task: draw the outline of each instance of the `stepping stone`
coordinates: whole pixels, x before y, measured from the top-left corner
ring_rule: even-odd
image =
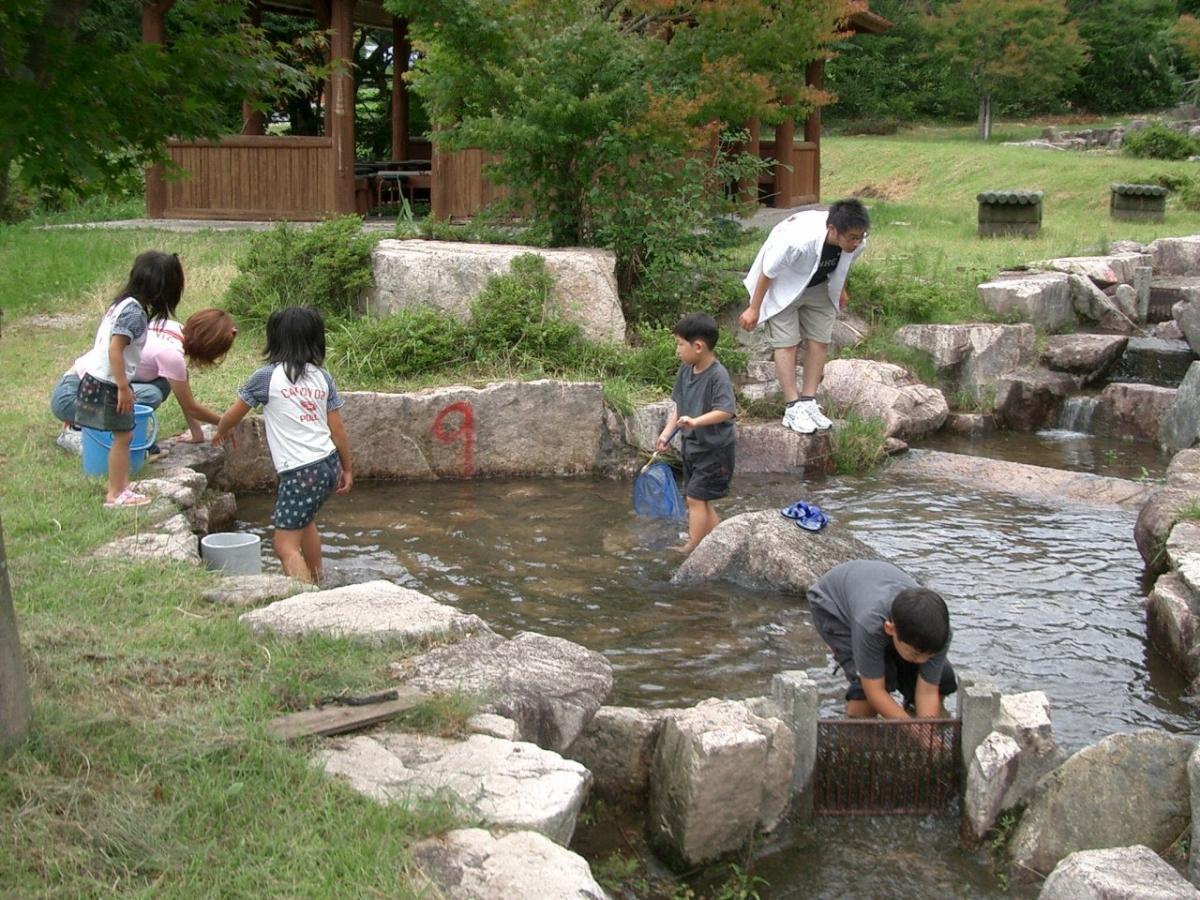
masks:
[[[580,764],[526,742],[513,742],[479,734],[458,740],[416,734],[396,733],[332,741],[328,749],[318,752],[316,760],[327,774],[344,778],[356,791],[382,803],[403,802],[414,796],[429,800],[446,791],[490,826],[533,830],[566,847],[574,833],[577,817],[593,781],[590,772]]]

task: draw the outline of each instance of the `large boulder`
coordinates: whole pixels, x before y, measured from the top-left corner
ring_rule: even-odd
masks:
[[[741,848],[758,831],[775,829],[790,803],[795,749],[792,733],[779,719],[756,716],[741,702],[711,699],[667,718],[657,743],[651,777],[651,794],[647,825],[652,844],[672,863],[688,868],[721,858]]]
[[[993,826],[1006,805],[1004,799],[1016,777],[1021,748],[1012,738],[992,731],[975,750],[968,770],[963,799],[963,817],[967,836],[972,843],[979,843]]]
[[[1173,456],[1167,467],[1166,476],[1167,484],[1172,487],[1180,487],[1200,489],[1200,448],[1180,451]]]
[[[741,514],[721,522],[686,559],[672,577],[672,582],[678,584],[712,580],[723,578],[754,586],[795,594],[802,594],[824,573],[840,563],[861,558],[879,558],[876,552],[832,521],[820,532],[808,532],[782,516],[776,509]]]
[[[1200,605],[1195,594],[1179,573],[1169,572],[1159,577],[1147,600],[1147,632],[1153,645],[1168,661],[1172,666],[1190,682],[1200,676]]]
[[[1076,322],[1069,285],[1069,275],[1057,272],[1042,272],[1003,276],[977,286],[980,302],[995,315],[1029,323],[1052,331],[1060,330]]]
[[[863,418],[875,418],[883,421],[887,435],[912,440],[938,430],[948,416],[948,404],[940,391],[919,382],[901,367],[890,363],[864,359],[836,359],[826,363],[821,390],[838,409],[854,413]]]
[[[1075,377],[1066,373],[1038,369],[1019,371],[1003,376],[998,380],[993,415],[999,427],[1019,431],[1033,431],[1055,424],[1061,407],[1066,397],[1078,390],[1079,384]]]
[[[918,450],[892,462],[889,471],[896,475],[954,481],[976,490],[987,490],[1045,499],[1060,503],[1066,501],[1102,507],[1142,508],[1152,493],[1147,485],[1129,480],[974,456],[936,451]]]
[[[333,589],[302,593],[243,614],[239,620],[255,632],[291,636],[316,635],[353,638],[375,645],[418,643],[460,637],[489,629],[479,617],[437,602],[425,594],[387,581],[372,581]]]
[[[1200,234],[1194,236],[1161,238],[1152,242],[1146,249],[1152,256],[1155,276],[1170,275],[1182,276],[1200,274]]]
[[[1121,283],[1132,284],[1136,269],[1140,266],[1153,264],[1150,254],[1140,253],[1114,253],[1104,256],[1073,257],[1053,259],[1037,264],[1042,268],[1087,278],[1102,288]]]
[[[429,798],[448,792],[488,825],[533,830],[566,847],[575,830],[577,817],[590,788],[591,776],[582,765],[529,743],[513,742],[479,734],[460,740],[408,733],[388,733],[334,740],[316,755],[317,764],[329,775],[345,779],[356,791],[381,803],[408,802],[414,796]]]
[[[1148,847],[1137,846],[1078,851],[1064,858],[1045,881],[1037,900],[1196,900],[1200,893],[1167,863]]]
[[[1017,876],[1030,872],[1048,874],[1066,856],[1076,851],[1143,844],[1160,852],[1173,843],[1189,822],[1190,808],[1186,765],[1196,743],[1193,739],[1148,730],[1110,736],[1078,752],[1038,783],[1008,846]]]
[[[1068,279],[1071,304],[1074,311],[1082,320],[1096,323],[1103,330],[1119,334],[1130,334],[1140,330],[1135,322],[1136,310],[1131,306],[1123,309],[1120,303],[1107,295],[1089,279],[1071,274]]]
[[[815,475],[830,474],[834,469],[831,430],[802,436],[776,422],[766,423],[745,423],[737,425],[736,470],[740,474],[769,473]]]
[[[999,376],[1026,366],[1033,361],[1037,330],[1031,325],[966,324],[950,325],[921,324],[904,326],[896,331],[895,338],[899,343],[928,354],[933,362],[940,382],[956,390],[967,391],[980,400]]]
[[[612,691],[612,666],[604,656],[564,639],[524,631],[508,640],[493,634],[481,635],[396,663],[391,671],[414,688],[431,692],[458,692],[482,698],[484,711],[497,713],[518,722],[522,739],[559,752],[572,745]]]
[[[481,388],[454,386],[407,394],[344,392],[343,415],[354,456],[355,478],[424,479],[511,475],[582,474],[593,472],[601,462],[604,425],[603,391],[600,383],[543,380],[528,382],[500,382]],[[261,416],[245,418],[236,431],[239,451],[228,455],[218,480],[227,489],[243,490],[273,486],[275,481]]]
[[[1196,503],[1200,496],[1189,489],[1169,486],[1154,491],[1146,500],[1139,513],[1134,532],[1135,542],[1149,572],[1155,574],[1165,571],[1167,564],[1165,549],[1168,537],[1184,509]]]
[[[1200,355],[1200,301],[1187,302],[1175,304],[1172,309],[1174,321],[1178,324],[1184,338],[1194,354]]]
[[[1192,362],[1188,369],[1174,399],[1164,411],[1158,435],[1158,442],[1167,449],[1179,450],[1191,447],[1200,437],[1200,363]]]
[[[96,549],[93,554],[97,559],[157,562],[169,560],[199,565],[200,561],[198,539],[191,529],[191,522],[182,514],[176,514],[152,527],[118,539]]]
[[[1083,376],[1085,383],[1091,383],[1103,377],[1122,355],[1127,343],[1127,337],[1119,335],[1081,334],[1052,335],[1046,338],[1041,359],[1049,369]]]
[[[1015,776],[1003,798],[1002,808],[1010,808],[1024,801],[1037,781],[1063,761],[1065,754],[1058,746],[1053,733],[1048,699],[1044,692],[1033,691],[1001,696],[1000,710],[995,722],[995,730],[1015,741],[1020,751]]]
[[[580,326],[584,336],[596,341],[621,342],[625,337],[625,323],[620,304],[615,276],[616,258],[612,251],[588,248],[546,249],[522,246],[415,240],[382,240],[372,252],[375,288],[367,296],[368,311],[380,316],[410,308],[431,307],[463,319],[469,318],[471,304],[492,277],[508,274],[513,260],[530,252],[541,257],[554,282],[549,307],[560,319]]]
[[[647,796],[654,750],[663,722],[674,711],[605,706],[599,709],[579,737],[568,749],[564,755],[581,763],[593,774],[595,791],[605,798],[635,805],[643,803]]]
[[[1106,386],[1099,396],[1092,418],[1091,429],[1093,434],[1152,441],[1156,441],[1165,411],[1174,400],[1177,393],[1175,389],[1143,384],[1125,383],[1113,383]]]
[[[316,592],[318,587],[281,574],[257,574],[222,577],[214,587],[204,590],[201,595],[203,599],[215,604],[235,607],[252,606],[284,599],[306,592]]]
[[[428,896],[454,900],[529,900],[532,885],[536,885],[536,895],[545,900],[607,900],[607,895],[593,877],[586,859],[534,831],[519,831],[495,835],[484,829],[473,828],[456,830],[414,844],[408,851],[417,869],[413,876],[417,886],[429,890]]]

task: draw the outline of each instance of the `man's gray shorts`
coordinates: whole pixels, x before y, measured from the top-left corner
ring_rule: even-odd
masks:
[[[805,288],[789,305],[766,321],[763,326],[768,343],[774,349],[796,347],[804,339],[826,344],[831,342],[837,309],[829,298],[827,281],[815,286]]]

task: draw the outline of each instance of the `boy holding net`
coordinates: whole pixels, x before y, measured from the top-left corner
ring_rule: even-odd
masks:
[[[676,343],[676,355],[681,362],[672,394],[675,407],[657,441],[657,449],[664,452],[677,426],[681,431],[681,452],[683,463],[683,490],[688,511],[688,540],[677,550],[689,554],[720,521],[710,502],[726,495],[734,467],[736,432],[734,422],[736,407],[732,382],[726,369],[714,355],[720,331],[714,319],[705,313],[692,313],[680,320],[673,330]]]

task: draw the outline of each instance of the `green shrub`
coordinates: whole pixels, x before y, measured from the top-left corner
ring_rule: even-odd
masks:
[[[863,418],[853,413],[845,416],[843,424],[834,429],[832,436],[832,453],[837,475],[856,474],[869,471],[885,461],[886,427],[883,421],[877,418]]]
[[[1200,180],[1184,174],[1168,173],[1160,173],[1151,177],[1150,182],[1167,188],[1174,194],[1174,199],[1184,208],[1190,210],[1200,210]]]
[[[475,336],[475,359],[480,362],[522,367],[535,364],[552,371],[577,365],[584,354],[580,326],[566,323],[556,317],[550,306],[554,278],[546,271],[544,260],[536,254],[524,254],[513,259],[510,274],[490,278],[486,287],[471,305]]]
[[[301,228],[285,223],[251,238],[246,252],[238,261],[239,274],[232,280],[225,296],[225,306],[234,316],[244,320],[264,321],[272,311],[289,306],[310,306],[318,309],[330,320],[348,319],[359,309],[361,294],[373,284],[370,254],[377,238],[363,233],[361,219],[351,216],[326,221],[310,228]]]
[[[874,324],[887,323],[894,328],[904,324],[962,320],[963,314],[974,313],[975,297],[964,289],[954,289],[929,276],[891,271],[887,273],[868,264],[852,267],[847,289],[850,299],[850,309]]]
[[[338,372],[352,372],[365,379],[410,378],[454,368],[470,360],[474,350],[474,336],[470,327],[451,316],[427,307],[405,309],[383,318],[366,317],[338,322],[330,331],[329,366]]]
[[[1169,160],[1183,160],[1198,152],[1200,145],[1196,140],[1165,125],[1156,123],[1138,131],[1130,131],[1125,134],[1122,143],[1122,149],[1125,154],[1136,157]]]

